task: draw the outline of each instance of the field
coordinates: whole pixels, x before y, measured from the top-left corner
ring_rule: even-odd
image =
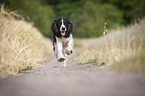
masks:
[[[80,65],[89,64],[93,64],[91,65],[106,69],[115,70],[119,72],[120,73],[132,72],[139,73],[144,73],[145,71],[145,26],[145,20],[144,18],[142,19],[138,19],[139,22],[135,22],[135,23],[123,28],[112,30],[107,30],[107,23],[104,24],[104,32],[101,33],[104,35],[98,38],[83,39],[75,38],[75,49],[73,57],[75,60],[75,64]],[[5,77],[10,76],[17,75],[31,69],[37,68],[41,67],[43,63],[47,60],[51,59],[53,57],[52,44],[51,40],[44,37],[42,35],[37,28],[34,27],[33,22],[26,22],[23,17],[20,16],[14,12],[6,12],[2,5],[0,16],[0,77]]]
[[[107,26],[105,22],[104,28],[104,32],[101,33],[105,36],[103,36],[99,38],[85,39],[76,39],[75,41],[77,49],[77,51],[74,57],[75,57],[77,63],[82,64],[92,64],[104,68],[116,70],[120,73],[132,72],[139,73],[144,73],[145,71],[145,49],[144,51],[145,43],[145,19],[140,20],[139,18],[139,23],[136,22],[127,27],[115,30],[107,30],[106,26]]]
[[[33,26],[33,23],[29,23],[24,20],[23,19],[22,17],[13,12],[11,12],[7,13],[4,9],[4,6],[2,6],[0,16],[0,77],[5,77],[14,75],[18,75],[18,73],[20,73],[24,71],[40,67],[43,66],[40,64],[47,60],[49,60],[52,56],[52,45],[50,40],[43,37],[41,33]]]

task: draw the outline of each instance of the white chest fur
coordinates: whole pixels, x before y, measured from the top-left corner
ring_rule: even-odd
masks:
[[[55,53],[57,53],[56,56],[56,58],[57,56],[59,61],[59,58],[64,57],[66,51],[69,52],[67,51],[72,51],[73,49],[74,43],[72,34],[69,34],[71,35],[67,38],[63,38],[65,37],[57,38],[56,36],[56,43],[53,45],[55,45],[55,49],[56,49]]]
[[[56,36],[56,43],[54,43],[55,49],[55,54],[59,62],[64,62],[64,65],[62,66],[66,66],[65,63],[66,59],[65,61],[67,55],[70,55],[73,51],[74,42],[73,41],[73,37],[71,33],[70,36],[67,38],[63,38],[65,37],[57,38]]]

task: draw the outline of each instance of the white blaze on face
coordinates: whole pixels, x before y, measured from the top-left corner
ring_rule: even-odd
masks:
[[[63,18],[61,20],[62,23],[60,29],[62,37],[63,36],[65,36],[66,26],[64,25]]]

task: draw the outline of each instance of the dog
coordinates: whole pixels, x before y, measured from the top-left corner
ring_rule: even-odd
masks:
[[[53,49],[58,62],[58,63],[62,63],[62,66],[65,67],[66,67],[66,57],[71,54],[73,53],[73,49],[74,45],[73,37],[72,33],[73,29],[73,25],[71,21],[65,18],[58,18],[60,19],[55,19],[52,24],[51,28],[53,33],[52,35],[53,45]],[[60,64],[59,67],[61,66]]]

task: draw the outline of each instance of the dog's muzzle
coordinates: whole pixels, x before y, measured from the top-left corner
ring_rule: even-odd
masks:
[[[61,26],[60,29],[62,37],[63,36],[65,36],[66,27],[65,26]]]
[[[65,31],[67,29],[64,27],[62,27],[62,30]]]

